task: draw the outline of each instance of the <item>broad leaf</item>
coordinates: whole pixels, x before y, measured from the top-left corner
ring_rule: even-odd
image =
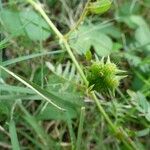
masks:
[[[105,28],[105,25],[98,24],[96,25],[90,24],[92,25],[82,25],[79,29],[79,30],[73,33],[70,37],[70,43],[73,49],[74,49],[80,54],[86,54],[87,50],[88,50],[93,46],[94,49],[98,55],[102,56],[106,56],[110,54],[112,49],[113,45],[111,38],[104,33],[103,32],[102,30]]]
[[[0,13],[0,17],[2,18],[4,28],[14,36],[28,36],[31,40],[35,41],[40,40],[44,40],[48,38],[51,34],[51,31],[49,27],[45,21],[37,12],[30,9],[29,10],[25,9],[21,11],[9,9],[4,8]]]
[[[132,103],[136,108],[141,115],[145,117],[147,121],[150,121],[150,104],[142,93],[140,92],[135,93],[135,92],[129,90],[127,91],[128,93],[131,97],[131,101]]]
[[[6,30],[16,36],[23,35],[25,35],[25,32],[22,26],[22,24],[20,18],[19,13],[20,12],[9,9],[3,9],[0,13],[0,18],[2,18],[3,24]]]
[[[27,33],[27,34],[30,39],[35,41],[36,40],[43,40],[47,39],[50,35],[50,29],[48,25],[43,18],[34,11],[32,10],[26,10],[26,9],[20,12],[20,14],[21,22],[25,25],[25,29]]]
[[[150,29],[149,27],[143,18],[139,16],[131,16],[131,21],[137,25],[138,26],[137,30],[136,28],[135,37],[137,41],[141,46],[145,46],[148,51],[150,52]]]

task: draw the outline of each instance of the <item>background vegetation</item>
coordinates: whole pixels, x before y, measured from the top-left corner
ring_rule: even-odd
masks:
[[[100,8],[98,13],[90,10],[86,13],[86,8],[95,1],[77,0],[41,0],[34,4],[31,0],[0,0],[0,70],[0,149],[10,149],[17,150],[21,149],[32,150],[72,150],[122,150],[131,149],[150,150],[150,41],[150,0],[113,0],[111,6],[110,10],[104,13],[102,11],[110,4]],[[121,80],[119,88],[116,89],[115,94],[100,92],[91,92],[91,88],[84,84],[84,76],[82,72],[86,74],[88,66],[92,65],[90,61],[99,60],[104,56],[105,62],[108,55],[110,56],[111,62],[113,62],[121,69],[126,71],[127,77]],[[41,11],[36,11],[34,6],[40,6],[58,29],[64,36],[59,35],[42,16]],[[74,54],[74,57],[67,53],[67,46],[70,46]],[[76,57],[78,65],[72,59]],[[103,1],[108,2],[108,0]]]

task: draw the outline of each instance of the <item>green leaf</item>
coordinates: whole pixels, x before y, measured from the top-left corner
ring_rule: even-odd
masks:
[[[64,110],[62,108],[58,106],[54,103],[50,100],[52,99],[49,99],[43,92],[45,91],[40,88],[41,87],[37,88],[39,87],[35,85],[34,86],[32,82],[28,81],[27,80],[22,78],[23,77],[20,77],[9,70],[1,66],[0,67],[0,68],[12,76],[19,81],[25,85],[37,94],[50,103],[56,107],[61,110]]]
[[[55,98],[56,101],[54,102],[56,103],[63,108],[65,108],[65,110],[67,110],[67,114],[68,112],[70,117],[71,118],[77,118],[79,112],[81,107],[83,106],[83,103],[81,98],[80,93],[74,92],[68,92],[70,91],[63,92],[65,91],[61,92],[55,92],[49,89],[49,93],[53,94],[53,96],[57,97],[57,99]],[[39,113],[37,117],[39,118],[37,119],[46,120],[50,119],[59,120],[66,120],[66,115],[66,111],[65,111],[61,111],[51,105],[47,105],[44,109],[44,110]],[[48,95],[48,92],[47,93]]]
[[[12,119],[9,124],[9,129],[10,135],[12,146],[12,150],[20,150],[19,142],[18,139],[16,131],[15,123]]]
[[[36,53],[24,56],[23,56],[16,58],[15,58],[5,61],[2,62],[2,66],[6,66],[10,65],[15,64],[22,61],[27,61],[27,60],[42,56],[46,55],[50,55],[62,53],[65,51],[59,50],[57,51],[53,51],[47,52],[45,51],[40,53]]]
[[[84,24],[86,25],[82,25],[78,30],[79,31],[74,32],[70,37],[70,41],[71,47],[77,51],[77,53],[82,54],[86,54],[87,50],[89,50],[92,45],[94,49],[99,56],[106,56],[110,54],[112,50],[113,44],[111,38],[101,31],[108,25],[96,24],[98,25],[90,24],[91,25]]]
[[[36,41],[37,40],[44,40],[48,38],[51,34],[50,29],[48,25],[42,17],[38,15],[35,11],[31,10],[26,10],[26,9],[20,12],[21,22],[25,25],[25,29],[29,38],[32,40]]]
[[[49,150],[48,149],[48,148],[53,149],[54,149],[54,145],[57,143],[54,143],[54,142],[50,136],[48,136],[48,135],[39,124],[36,118],[36,117],[33,116],[28,113],[28,112],[24,107],[24,106],[20,104],[19,107],[20,105],[21,111],[24,113],[20,116],[30,125],[31,129],[32,127],[33,129],[41,141],[43,145],[43,149]]]
[[[45,109],[44,107],[44,110],[43,110],[36,116],[38,120],[51,120],[49,119],[58,120],[62,120],[66,121],[66,112],[61,112],[57,109],[54,107],[50,105],[47,105]],[[77,117],[77,113],[71,109],[69,109],[69,112],[70,118],[76,118]]]
[[[2,40],[2,37],[0,37],[0,41],[1,39],[0,44],[0,51],[1,51],[8,46],[8,38],[6,38]]]
[[[76,146],[76,150],[80,150],[82,138],[83,128],[85,116],[85,107],[82,107],[81,109],[80,118],[78,130],[77,139]]]
[[[131,16],[131,18],[130,18],[132,22],[136,24],[138,26],[135,32],[135,37],[137,41],[141,46],[145,46],[145,47],[150,53],[150,29],[145,20],[140,16]]]
[[[4,120],[5,123],[6,118],[7,120],[10,112],[9,109],[10,109],[6,102],[7,101],[1,101],[0,99],[0,122],[1,124]],[[1,96],[0,95],[0,97],[1,97]]]
[[[136,134],[138,137],[142,137],[147,135],[150,134],[150,128],[147,128],[136,132]]]
[[[126,1],[122,3],[121,2],[121,6],[120,4],[116,12],[117,16],[116,17],[118,18],[117,21],[122,22],[124,22],[128,27],[129,25],[129,27],[134,29],[135,27],[135,26],[131,19],[130,20],[130,16],[132,16],[134,14],[138,14],[140,13],[139,9],[140,11],[140,7],[139,3],[136,3],[136,6],[135,3],[134,5],[135,1]]]
[[[49,75],[47,86],[47,91],[62,98],[62,100],[61,100],[63,105],[62,107],[66,109],[70,116],[70,118],[76,118],[78,114],[80,109],[83,105],[83,97],[82,93],[77,90],[76,84],[71,83],[74,82],[77,78],[74,66],[69,62],[68,61],[65,65],[65,67],[61,64],[57,64],[59,65],[55,67],[55,65],[54,65],[49,62],[47,62],[47,64],[48,68],[54,73]],[[61,112],[57,110],[53,107],[51,105],[47,105],[44,110],[39,113],[41,114],[38,114],[38,118],[43,120],[47,119],[66,120],[66,117],[65,112]]]
[[[111,6],[111,1],[109,0],[98,0],[95,2],[91,2],[88,8],[91,13],[98,14],[102,14],[109,10]]]
[[[2,19],[3,25],[6,30],[15,36],[28,36],[31,40],[35,41],[44,40],[48,38],[51,34],[51,31],[48,25],[44,19],[36,12],[30,9],[24,9],[21,11],[14,10],[8,9],[7,9],[6,8],[1,11],[0,16]]]
[[[117,43],[113,43],[113,49],[112,47],[113,51],[118,51],[124,46],[122,44],[115,42]]]
[[[7,31],[16,36],[25,35],[24,29],[22,28],[22,24],[20,19],[19,12],[14,10],[8,9],[2,9],[2,11],[0,13],[0,18],[1,18],[5,28]]]
[[[62,113],[64,108],[66,110],[70,113],[72,112],[77,115],[78,111],[82,106],[83,105],[82,101],[79,102],[80,98],[79,100],[80,95],[77,95],[77,97],[74,93],[74,96],[71,92],[71,94],[67,93],[63,93],[62,91],[62,93],[51,91],[47,92],[49,91],[44,90],[39,86],[21,77],[20,77],[12,72],[1,66],[0,67],[15,78],[21,82],[33,91],[38,95],[42,97],[41,98],[45,99],[48,103],[51,103],[55,107],[61,111],[58,112]],[[53,108],[52,106],[51,108]],[[53,110],[55,110],[54,108]]]
[[[24,94],[22,93],[29,94],[34,94],[34,92],[28,88],[17,86],[13,86],[5,84],[0,84],[0,87],[1,91],[10,92],[8,93],[12,92],[10,93],[14,92],[17,93],[21,93]]]
[[[142,116],[144,116],[146,120],[150,122],[150,104],[147,100],[145,96],[140,92],[135,93],[135,92],[129,90],[127,91],[128,93],[131,97],[131,102],[134,103],[132,104],[136,106],[136,108],[141,115],[142,113]]]
[[[107,24],[110,26],[105,26],[107,27],[102,28],[101,32],[105,34],[109,35],[114,38],[116,39],[120,39],[121,38],[121,34],[122,34],[120,30],[118,30],[120,29],[116,27],[111,24]]]
[[[141,58],[137,56],[132,54],[133,53],[125,53],[125,55],[124,55],[127,60],[129,61],[130,65],[137,67],[141,62]]]

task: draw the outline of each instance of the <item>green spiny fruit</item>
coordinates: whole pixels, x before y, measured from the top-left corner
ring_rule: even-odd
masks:
[[[114,92],[117,87],[119,86],[120,80],[127,76],[123,76],[119,74],[126,72],[122,70],[119,70],[115,64],[111,62],[109,56],[106,63],[104,63],[104,58],[100,61],[93,62],[91,66],[89,68],[88,66],[87,75],[87,79],[89,82],[89,86],[92,86],[93,90],[95,90],[101,92],[106,92],[110,91]]]

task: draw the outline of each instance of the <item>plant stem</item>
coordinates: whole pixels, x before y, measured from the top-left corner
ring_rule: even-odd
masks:
[[[74,56],[74,54],[73,54],[71,49],[67,41],[64,37],[52,22],[48,17],[44,11],[40,6],[40,5],[35,2],[32,0],[27,0],[41,15],[52,29],[58,37],[60,39],[60,43],[61,41],[64,45],[67,51],[76,67],[79,73],[86,85],[88,85],[88,82],[84,74],[84,73],[79,64]]]
[[[63,36],[55,26],[46,14],[40,5],[40,2],[39,4],[35,2],[32,0],[25,0],[27,1],[37,10],[46,21],[48,24],[59,38],[61,41],[64,37]]]
[[[104,117],[106,121],[107,121],[113,131],[116,132],[116,128],[114,124],[112,122],[109,117],[106,113],[99,101],[97,97],[96,96],[94,91],[92,91],[91,94],[99,110]]]
[[[69,45],[68,44],[67,40],[66,39],[62,40],[64,41],[64,46],[65,46],[67,51],[70,56],[76,67],[84,82],[86,86],[88,86],[88,82],[84,73],[80,66],[73,53]]]
[[[56,34],[60,40],[64,45],[67,51],[76,67],[86,86],[88,86],[88,82],[84,73],[75,57],[67,41],[67,40],[60,32],[48,17],[39,4],[38,4],[32,0],[25,0],[27,1],[40,13],[52,29]],[[104,117],[108,124],[111,128],[113,132],[117,135],[120,134],[121,137],[117,139],[119,139],[125,144],[128,149],[132,149],[136,150],[138,149],[135,144],[128,136],[126,132],[122,129],[121,130],[121,131],[114,125],[105,111],[100,102],[96,96],[94,91],[92,91],[91,94],[100,112]]]

